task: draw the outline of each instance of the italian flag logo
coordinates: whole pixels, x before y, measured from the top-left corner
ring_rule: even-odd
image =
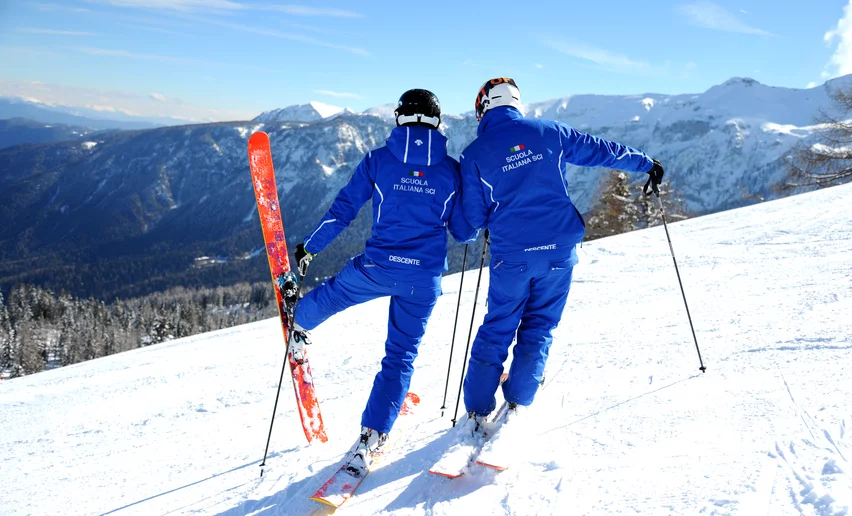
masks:
[[[518,152],[522,150],[524,150],[525,147],[524,144],[520,144],[516,146],[511,148],[510,147],[510,152]]]
[[[423,177],[424,175],[424,173],[419,171],[410,171],[410,176],[417,177]]]

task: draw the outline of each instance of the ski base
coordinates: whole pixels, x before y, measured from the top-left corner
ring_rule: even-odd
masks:
[[[312,495],[310,499],[333,507],[338,508],[351,498],[370,471],[378,467],[382,459],[390,453],[400,435],[405,432],[411,423],[413,413],[420,402],[419,396],[409,391],[406,396],[397,421],[394,426],[387,442],[377,454],[371,455],[370,470],[354,470],[346,463],[342,464],[329,480]],[[347,453],[346,458],[351,454]]]

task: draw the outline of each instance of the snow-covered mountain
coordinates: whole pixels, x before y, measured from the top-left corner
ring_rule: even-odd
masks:
[[[253,119],[253,121],[265,123],[280,122],[314,122],[334,117],[343,114],[349,114],[354,113],[348,108],[342,108],[318,102],[311,102],[307,104],[290,106],[284,108],[267,111],[262,113]]]
[[[381,106],[364,113],[336,112],[316,103],[261,115],[265,121],[205,124],[101,135],[90,142],[11,147],[0,151],[0,288],[23,281],[88,295],[137,294],[179,284],[218,284],[267,279],[265,260],[256,253],[262,243],[246,161],[246,141],[251,131],[264,130],[270,134],[288,237],[293,246],[309,233],[366,152],[381,145],[394,126],[391,106]],[[787,173],[785,157],[798,142],[814,142],[812,125],[820,110],[832,111],[829,91],[852,82],[847,76],[808,90],[769,87],[748,79],[732,79],[701,94],[668,96],[655,94],[620,96],[579,95],[528,105],[531,116],[552,117],[598,135],[644,149],[663,162],[672,187],[694,213],[711,213],[785,195],[775,190]],[[366,211],[311,268],[319,278],[336,272],[348,258],[360,251],[369,228],[369,215]],[[606,174],[602,170],[569,169],[570,194],[581,211],[588,211]],[[475,136],[477,122],[473,116],[444,115],[442,129],[449,139],[449,153],[457,157]],[[199,270],[193,267],[197,256],[219,256],[216,267]],[[461,263],[453,250],[451,266]]]
[[[783,181],[787,169],[784,158],[797,143],[809,140],[814,130],[815,119],[821,111],[832,113],[836,110],[830,98],[830,90],[852,87],[852,76],[846,76],[812,89],[792,89],[767,86],[748,78],[734,78],[703,93],[670,96],[655,94],[623,96],[580,95],[527,105],[528,116],[563,121],[579,129],[643,149],[661,160],[674,186],[694,212],[705,213],[779,196],[772,189]],[[598,178],[587,175],[575,176],[575,200],[583,211],[587,206]]]
[[[367,109],[362,114],[375,116],[395,125],[395,117],[394,112],[397,106],[393,103],[389,103],[391,104],[386,104]]]
[[[24,99],[16,97],[0,97],[0,119],[22,118],[48,124],[59,124],[79,126],[102,130],[117,129],[127,130],[146,129],[164,126],[171,126],[185,124],[184,120],[165,118],[134,116],[119,112],[99,111],[85,107],[52,105],[29,99]]]
[[[0,119],[0,149],[11,146],[29,143],[39,143],[61,141],[78,140],[96,131],[88,127],[72,126],[61,124],[47,124],[19,118],[13,118],[8,120]]]
[[[852,447],[849,368],[852,358],[852,283],[842,278],[852,262],[852,184],[670,225],[670,229],[707,371],[701,374],[663,228],[644,230],[584,244],[562,324],[555,331],[545,383],[529,413],[533,425],[521,459],[501,474],[475,468],[456,481],[425,472],[449,445],[451,413],[440,416],[460,276],[447,276],[417,359],[412,388],[423,399],[415,423],[378,470],[370,474],[340,514],[373,515],[568,514],[848,516],[852,507]],[[221,514],[328,514],[329,509],[307,499],[337,467],[340,457],[354,442],[369,389],[384,352],[387,300],[381,299],[337,314],[312,333],[311,362],[329,441],[307,446],[288,384],[282,390],[264,478],[258,477],[284,350],[278,318],[120,354],[0,383],[0,467],[2,514]],[[456,341],[447,407],[453,407],[465,347]],[[476,279],[466,276],[460,312],[462,322],[470,318]],[[486,308],[480,295],[476,321],[481,321]]]

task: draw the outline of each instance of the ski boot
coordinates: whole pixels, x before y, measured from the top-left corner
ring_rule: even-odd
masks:
[[[374,457],[382,452],[382,447],[386,444],[389,434],[378,432],[362,426],[359,440],[346,468],[347,472],[356,478],[360,478],[366,475],[369,471],[373,461]]]
[[[486,416],[479,416],[473,411],[468,411],[468,419],[465,423],[463,430],[464,437],[478,439],[484,438],[488,436],[485,426]]]
[[[287,272],[280,275],[276,280],[276,285],[278,288],[284,302],[284,306],[288,313],[292,313],[295,306],[298,301],[299,293],[298,277],[292,272]]]

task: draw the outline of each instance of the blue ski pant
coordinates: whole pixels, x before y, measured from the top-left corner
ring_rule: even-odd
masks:
[[[388,321],[388,333],[385,345],[385,356],[381,363],[381,369],[376,376],[361,422],[362,426],[385,433],[389,432],[397,417],[409,387],[420,342],[425,332],[427,321],[441,291],[441,276],[416,276],[407,271],[380,267],[362,254],[352,259],[339,273],[308,293],[299,301],[296,313],[296,322],[306,330],[311,330],[333,315],[355,305],[386,296],[391,296]]]
[[[516,338],[512,362],[508,377],[502,386],[505,400],[526,406],[531,404],[542,381],[545,366],[552,340],[552,331],[558,324],[564,310],[571,283],[573,267],[576,263],[576,254],[567,258],[554,260],[543,257],[492,258],[487,303],[488,311],[473,343],[467,372],[464,382],[464,397],[466,409],[483,416],[492,412],[497,404],[495,396],[512,341]]]

